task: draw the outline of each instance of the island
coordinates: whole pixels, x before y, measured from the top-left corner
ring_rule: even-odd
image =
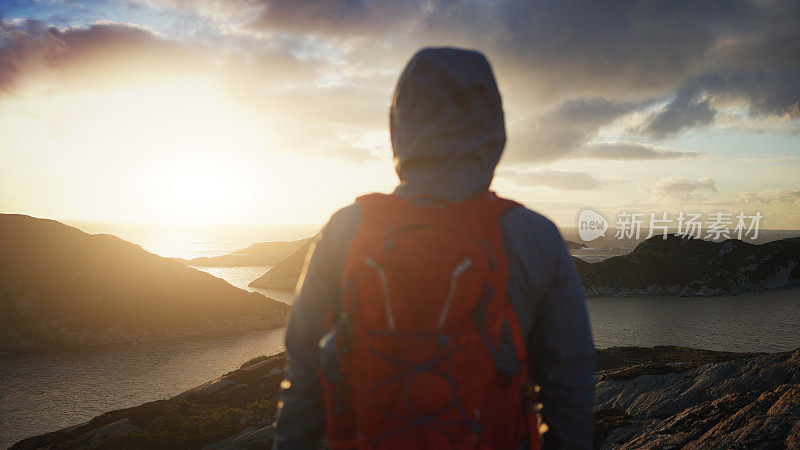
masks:
[[[0,214],[0,345],[0,349],[26,349],[68,345],[86,345],[143,342],[166,338],[281,327],[286,323],[290,307],[258,293],[247,292],[209,274],[187,267],[179,262],[146,252],[139,246],[110,235],[101,234],[91,235],[56,221],[12,214]]]
[[[796,237],[769,242],[758,245],[735,239],[728,239],[720,242],[708,241],[680,235],[672,234],[665,239],[661,236],[652,237],[638,244],[631,253],[592,263],[574,258],[586,295],[651,295],[706,296],[735,295],[748,292],[782,288],[800,285],[800,243]]]

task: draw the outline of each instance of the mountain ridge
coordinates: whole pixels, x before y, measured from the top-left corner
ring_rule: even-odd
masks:
[[[257,293],[251,293],[234,287],[225,281],[166,258],[146,252],[139,246],[107,234],[92,235],[50,219],[40,219],[22,215],[0,214],[0,305],[0,349],[19,349],[66,345],[86,345],[135,342],[252,329],[269,329],[285,324],[290,307]]]

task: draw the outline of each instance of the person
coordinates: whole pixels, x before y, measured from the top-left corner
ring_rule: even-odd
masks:
[[[391,221],[418,208],[428,211],[418,217],[439,217],[461,204],[472,204],[483,212],[465,213],[458,220],[492,232],[491,215],[497,213],[498,243],[506,267],[502,289],[513,310],[515,328],[523,338],[526,372],[537,387],[541,418],[548,429],[542,436],[543,448],[591,448],[592,440],[593,375],[595,352],[583,291],[568,250],[556,226],[543,216],[509,200],[495,210],[486,205],[499,204],[488,189],[505,145],[506,135],[501,99],[490,64],[480,52],[451,48],[424,48],[413,56],[399,78],[390,109],[390,131],[399,183],[391,195],[370,196],[336,212],[320,234],[303,274],[285,336],[288,360],[277,420],[275,443],[277,449],[317,449],[326,431],[326,416],[341,414],[326,407],[323,376],[324,338],[331,334],[331,311],[341,311],[347,296],[343,281],[349,262],[360,250],[352,248],[361,235],[380,226],[380,221],[370,218],[377,214]],[[497,350],[492,354],[499,370],[510,367],[509,374],[521,374],[515,356],[514,339],[508,337],[508,324],[504,322]],[[416,447],[450,447],[427,440],[425,427],[431,424],[428,417],[403,428]],[[390,305],[386,278],[373,277],[383,281],[387,322],[390,328],[393,320],[404,320],[395,290]],[[481,276],[477,269],[467,269],[437,284],[468,285],[470,276]],[[379,424],[388,421],[379,411],[362,414],[357,420]],[[515,410],[499,413],[495,421],[512,419]],[[380,308],[384,308],[383,298],[364,298]],[[443,309],[472,300],[461,296]],[[412,249],[424,262],[427,249]],[[371,403],[370,399],[378,385],[360,401]],[[466,350],[477,354],[483,351],[480,345]],[[448,391],[447,384],[440,383],[438,392]],[[435,391],[414,398],[436,397]],[[388,281],[391,289],[415,289],[408,286],[398,288]],[[472,428],[477,442],[480,427]],[[370,447],[360,440],[352,446]],[[438,316],[440,305],[431,306]],[[441,427],[438,435],[449,435]],[[391,429],[386,435],[401,433]],[[438,386],[433,378],[429,386]]]

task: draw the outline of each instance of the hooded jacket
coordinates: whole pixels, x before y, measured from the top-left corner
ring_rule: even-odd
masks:
[[[478,52],[451,48],[425,48],[412,57],[399,78],[390,109],[390,128],[397,173],[401,181],[393,194],[422,201],[462,201],[489,188],[506,141],[502,102],[490,65],[484,56]],[[593,375],[595,352],[582,288],[570,256],[558,229],[546,218],[521,206],[507,212],[501,219],[504,247],[509,263],[509,283],[507,292],[528,342],[529,372],[534,382],[541,386],[542,415],[549,428],[543,439],[544,448],[592,448]],[[277,449],[317,449],[325,431],[324,402],[317,374],[319,366],[319,341],[327,331],[324,324],[327,311],[341,301],[340,285],[347,252],[361,221],[360,206],[355,203],[336,212],[321,232],[300,284],[286,333],[288,388],[282,391],[275,443]],[[517,364],[509,339],[504,352],[508,357],[500,363]]]

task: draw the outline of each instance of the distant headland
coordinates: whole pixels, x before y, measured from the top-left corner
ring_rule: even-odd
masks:
[[[270,329],[286,324],[290,306],[261,295],[236,288],[225,281],[172,260],[146,252],[139,246],[110,235],[91,235],[56,221],[22,215],[0,214],[0,349],[22,349],[64,345],[87,345],[141,342],[166,338],[255,329]]]

